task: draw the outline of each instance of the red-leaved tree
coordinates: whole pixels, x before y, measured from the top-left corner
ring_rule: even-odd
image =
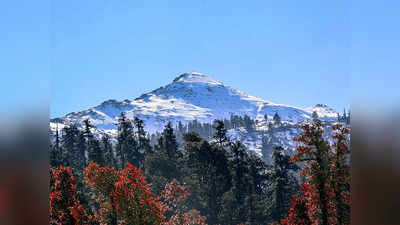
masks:
[[[92,161],[84,171],[85,177],[85,183],[98,194],[96,199],[99,204],[99,211],[97,215],[100,224],[123,225],[137,224],[146,225],[152,225],[163,224],[165,220],[165,213],[167,206],[159,200],[159,198],[152,195],[150,191],[150,185],[146,182],[141,170],[126,162],[126,168],[122,170],[116,170],[107,166],[102,167]]]
[[[330,181],[331,187],[334,191],[334,198],[332,199],[333,207],[333,212],[337,221],[335,222],[340,225],[345,224],[350,224],[350,184],[351,180],[350,171],[350,150],[347,143],[350,132],[349,128],[346,127],[340,124],[338,124],[332,127],[336,134],[333,137],[335,141],[333,145],[334,150],[331,162],[330,171]]]
[[[76,195],[76,185],[74,181],[74,177],[70,167],[64,167],[61,165],[58,169],[54,170],[53,176],[54,178],[54,184],[51,188],[50,198],[49,205],[50,205],[49,209],[50,225],[84,225],[91,224],[91,220],[87,215],[85,210],[78,202]]]
[[[291,200],[291,206],[289,210],[288,216],[284,219],[282,219],[280,224],[283,225],[308,225],[312,224],[310,219],[308,215],[307,203],[305,198],[304,195],[308,192],[307,187],[308,189],[308,185],[304,183],[304,184],[301,185],[301,191],[302,195],[298,196],[293,196]],[[274,223],[276,224],[274,225],[278,224],[280,223]]]
[[[168,209],[173,215],[169,219],[164,225],[206,225],[206,217],[200,215],[200,212],[196,210],[186,210],[184,204],[183,204],[190,194],[188,190],[185,186],[181,184],[174,178],[171,182],[166,184],[164,189],[161,195],[164,200],[168,205]]]
[[[292,204],[287,218],[281,220],[281,224],[288,225],[350,225],[350,166],[349,149],[347,144],[349,129],[340,124],[333,126],[334,136],[334,144],[330,145],[328,141],[323,138],[323,127],[322,122],[318,120],[312,124],[302,124],[303,134],[296,139],[300,144],[297,148],[297,153],[291,157],[291,162],[303,164],[304,168],[299,175],[305,177],[305,181],[301,186],[301,194],[292,198]]]

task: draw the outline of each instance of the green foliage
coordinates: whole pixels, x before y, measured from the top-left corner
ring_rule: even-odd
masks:
[[[88,152],[88,157],[89,161],[92,161],[104,166],[105,162],[104,156],[100,144],[99,140],[96,139],[91,131],[92,128],[94,128],[90,123],[90,122],[87,118],[84,122],[84,135],[86,139],[86,148]]]
[[[273,126],[263,144],[263,155],[273,154],[274,162],[269,166],[258,156],[249,154],[245,146],[239,142],[231,142],[227,137],[227,129],[240,125],[250,130],[254,128],[254,122],[248,117],[232,116],[233,121],[227,121],[217,120],[212,124],[202,124],[196,121],[186,124],[179,123],[174,129],[171,123],[167,124],[162,132],[152,136],[154,147],[154,152],[150,143],[150,139],[144,129],[143,121],[136,117],[132,122],[122,113],[118,121],[118,132],[114,147],[110,136],[104,134],[99,141],[93,134],[93,127],[88,120],[84,121],[82,131],[75,125],[66,126],[62,131],[62,140],[57,139],[51,147],[51,165],[56,166],[60,164],[72,167],[77,179],[77,197],[83,206],[88,212],[97,210],[100,206],[92,197],[93,193],[88,190],[83,183],[82,169],[86,166],[87,159],[93,161],[102,166],[108,165],[112,168],[123,169],[126,161],[142,169],[147,181],[151,184],[151,192],[155,195],[160,195],[166,184],[175,179],[185,185],[191,194],[183,204],[185,208],[198,210],[202,215],[207,216],[207,224],[237,224],[241,223],[255,225],[264,224],[268,221],[276,221],[286,216],[290,196],[297,192],[297,181],[294,177],[292,172],[296,169],[280,151],[273,151],[273,129],[280,129]],[[214,137],[215,141],[209,142],[196,132],[185,132],[189,130],[196,130],[210,138]]]
[[[101,140],[102,150],[102,151],[104,155],[105,165],[107,165],[111,167],[117,167],[112,144],[110,138],[106,133],[105,136],[104,134]]]
[[[275,125],[280,125],[281,123],[281,119],[278,113],[276,112],[273,117],[273,122],[274,120]]]
[[[220,147],[224,147],[228,142],[229,141],[227,135],[227,129],[226,129],[222,120],[214,120],[213,128],[215,129],[214,138],[216,142]]]
[[[164,187],[167,183],[174,179],[180,180],[182,179],[182,175],[180,163],[182,156],[181,152],[178,151],[178,146],[174,132],[170,122],[165,127],[164,131],[162,132],[162,136],[158,139],[158,143],[155,147],[155,152],[148,155],[144,162],[144,173],[149,181],[152,185],[152,189],[153,193],[160,194]]]
[[[290,162],[290,157],[283,154],[283,147],[275,147],[273,155],[273,164],[270,171],[269,175],[268,194],[268,203],[267,207],[268,211],[268,219],[270,222],[275,221],[279,221],[286,216],[291,203],[291,197],[298,193],[299,188],[298,184],[297,179],[294,174],[296,172],[300,169],[298,166]]]
[[[118,133],[117,138],[116,153],[118,161],[118,167],[121,168],[125,167],[124,161],[125,162],[127,161],[136,166],[138,165],[137,160],[139,160],[139,155],[137,151],[137,144],[134,138],[134,134],[133,127],[131,121],[127,118],[126,117],[124,113],[120,113],[122,114],[118,120]]]

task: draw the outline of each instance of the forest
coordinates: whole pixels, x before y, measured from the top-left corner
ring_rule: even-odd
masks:
[[[56,133],[50,147],[50,225],[98,225],[146,225],[202,225],[206,224],[213,225],[261,225],[266,224],[297,225],[335,225],[350,224],[350,149],[348,143],[350,130],[344,122],[329,124],[335,133],[329,141],[324,136],[325,122],[316,119],[311,123],[301,123],[302,133],[295,140],[298,144],[292,155],[285,154],[282,146],[273,146],[273,157],[271,163],[267,163],[261,158],[247,149],[245,145],[239,141],[231,141],[227,134],[227,130],[236,126],[243,126],[253,130],[256,122],[247,117],[233,117],[229,120],[216,120],[210,125],[198,125],[191,123],[174,127],[169,122],[161,133],[150,136],[144,129],[144,122],[136,117],[132,121],[122,113],[118,120],[118,135],[114,138],[107,135],[98,136],[89,120],[85,120],[82,127],[72,123]],[[205,133],[209,135],[208,139],[204,138]]]

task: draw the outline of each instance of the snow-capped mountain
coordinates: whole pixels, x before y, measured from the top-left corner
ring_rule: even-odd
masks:
[[[174,79],[171,83],[132,100],[119,101],[115,100],[108,100],[97,106],[83,111],[70,113],[63,117],[51,119],[50,124],[50,130],[53,135],[56,129],[62,129],[65,125],[73,123],[80,125],[87,117],[96,128],[97,135],[108,134],[115,137],[117,133],[117,120],[123,111],[128,118],[138,117],[144,121],[146,131],[150,133],[161,131],[168,122],[185,124],[195,120],[202,123],[211,123],[215,119],[230,119],[232,115],[242,116],[246,115],[257,121],[254,129],[250,131],[241,127],[237,127],[228,131],[228,135],[233,140],[239,140],[246,145],[249,150],[261,156],[266,161],[270,160],[272,153],[272,145],[278,145],[284,147],[289,155],[294,150],[295,144],[292,139],[298,136],[301,132],[297,124],[303,121],[311,121],[313,112],[316,112],[320,120],[332,122],[337,122],[337,113],[326,105],[320,104],[304,109],[288,105],[278,104],[252,96],[234,88],[228,86],[203,74],[193,72],[183,74]],[[284,123],[270,130],[271,122],[276,112]],[[262,140],[267,141],[270,147],[266,149],[262,147]]]
[[[305,108],[306,111],[310,113],[316,112],[319,118],[319,119],[332,120],[336,117],[337,120],[337,112],[336,112],[331,108],[328,106],[324,104],[317,104],[314,106]]]
[[[230,87],[203,74],[193,72],[183,74],[174,79],[172,83],[145,94],[135,99],[122,101],[112,100],[108,100],[97,106],[83,111],[70,113],[63,117],[51,119],[51,125],[52,130],[57,126],[60,128],[69,123],[75,123],[80,124],[84,119],[89,118],[93,124],[99,129],[111,134],[115,133],[117,119],[123,111],[128,118],[138,117],[145,121],[147,131],[151,133],[156,131],[160,131],[168,121],[175,123],[179,121],[184,123],[189,121],[196,120],[200,122],[211,122],[215,119],[229,118],[231,114],[240,115],[247,115],[254,119],[261,121],[265,120],[265,114],[270,120],[276,112],[278,113],[282,120],[291,123],[296,123],[311,120],[313,110],[320,114],[322,119],[332,120],[336,118],[336,113],[328,107],[323,105],[319,105],[305,109],[291,106],[273,103],[247,94],[234,88]]]

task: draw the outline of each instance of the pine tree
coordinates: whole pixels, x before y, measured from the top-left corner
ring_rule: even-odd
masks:
[[[281,119],[278,113],[276,111],[273,117],[273,120],[275,124],[276,125],[280,125],[281,123]]]
[[[60,144],[60,139],[59,134],[58,127],[57,127],[55,135],[55,141],[54,145],[50,145],[50,152],[49,156],[50,160],[50,166],[54,167],[58,167],[63,164],[63,153]]]
[[[223,121],[219,120],[214,120],[213,128],[215,129],[214,138],[216,142],[220,147],[224,147],[228,142],[229,140],[227,136],[227,131],[225,128]]]
[[[151,148],[149,137],[148,139],[147,134],[144,129],[144,124],[143,120],[142,120],[137,117],[135,117],[133,122],[136,129],[135,134],[135,139],[137,144],[136,148],[133,153],[133,155],[134,161],[132,161],[133,165],[135,165],[139,167],[143,165],[142,164],[147,154],[151,153],[152,151],[152,146]]]
[[[270,174],[269,191],[268,195],[269,197],[268,203],[269,203],[268,209],[270,221],[280,221],[280,219],[285,218],[289,209],[291,196],[295,195],[298,189],[298,185],[297,180],[294,173],[300,169],[297,165],[294,164],[289,161],[290,156],[284,155],[282,147],[275,147],[273,154],[273,163]]]
[[[245,115],[243,119],[243,122],[246,130],[249,131],[253,131],[254,127],[254,121],[247,115]]]
[[[218,224],[218,215],[221,209],[221,207],[219,203],[223,194],[229,189],[230,183],[230,174],[228,168],[228,161],[225,149],[211,145],[205,140],[200,137],[197,133],[192,132],[184,134],[184,144],[185,177],[184,179],[192,193],[196,193],[188,199],[188,203],[195,208],[200,210],[201,214],[207,216],[207,223],[212,224]]]
[[[232,185],[230,191],[223,196],[222,210],[219,216],[222,224],[238,224],[247,221],[248,217],[248,211],[245,206],[245,201],[246,197],[250,191],[251,176],[249,174],[249,168],[246,151],[244,146],[240,142],[236,142],[231,144],[231,149],[232,158],[230,161],[229,166],[231,173],[232,181]],[[231,211],[232,207],[235,210]]]
[[[313,111],[312,115],[313,121],[319,120],[318,119],[319,117],[317,112],[315,111]]]
[[[254,154],[251,154],[247,156],[249,167],[249,173],[251,180],[249,185],[250,189],[245,199],[245,207],[247,211],[248,223],[256,225],[265,223],[264,222],[267,218],[267,214],[265,210],[266,206],[265,202],[267,201],[267,191],[266,193],[267,187],[267,183],[269,182],[269,178],[267,172],[267,166],[262,159],[258,156]]]
[[[181,152],[178,151],[178,146],[174,132],[171,123],[168,123],[165,127],[161,135],[158,140],[158,143],[155,147],[155,152],[147,156],[144,163],[144,172],[147,178],[152,185],[152,191],[156,194],[160,194],[163,189],[165,185],[173,179],[182,180],[182,173],[180,163],[182,156]]]
[[[85,119],[87,120],[84,120],[84,131],[83,133],[86,139],[86,148],[88,152],[88,157],[89,161],[92,161],[97,163],[101,165],[105,164],[104,156],[102,150],[100,146],[100,142],[96,139],[91,131],[91,129],[95,127],[90,123],[89,119]]]
[[[74,123],[70,125],[63,128],[62,147],[61,145],[62,151],[62,161],[64,166],[70,166],[75,169],[80,170],[84,168],[85,166],[86,159],[85,155],[86,149],[84,145],[84,139],[82,134]]]
[[[176,158],[178,157],[180,153],[178,151],[178,145],[174,131],[170,122],[165,126],[165,127],[158,141],[158,143],[155,148],[156,148],[156,151],[165,151],[170,158]]]
[[[127,118],[126,117],[124,113],[121,113],[121,115],[118,119],[118,130],[116,150],[116,155],[119,162],[118,161],[118,166],[119,168],[123,168],[125,166],[125,162],[128,161],[136,165],[138,161],[135,154],[137,150],[137,144],[134,138],[134,134],[132,125],[131,121]]]
[[[104,153],[105,166],[106,165],[107,165],[111,167],[116,167],[115,157],[114,156],[112,143],[111,143],[109,135],[105,134],[102,138],[101,140],[102,146],[102,150]]]

